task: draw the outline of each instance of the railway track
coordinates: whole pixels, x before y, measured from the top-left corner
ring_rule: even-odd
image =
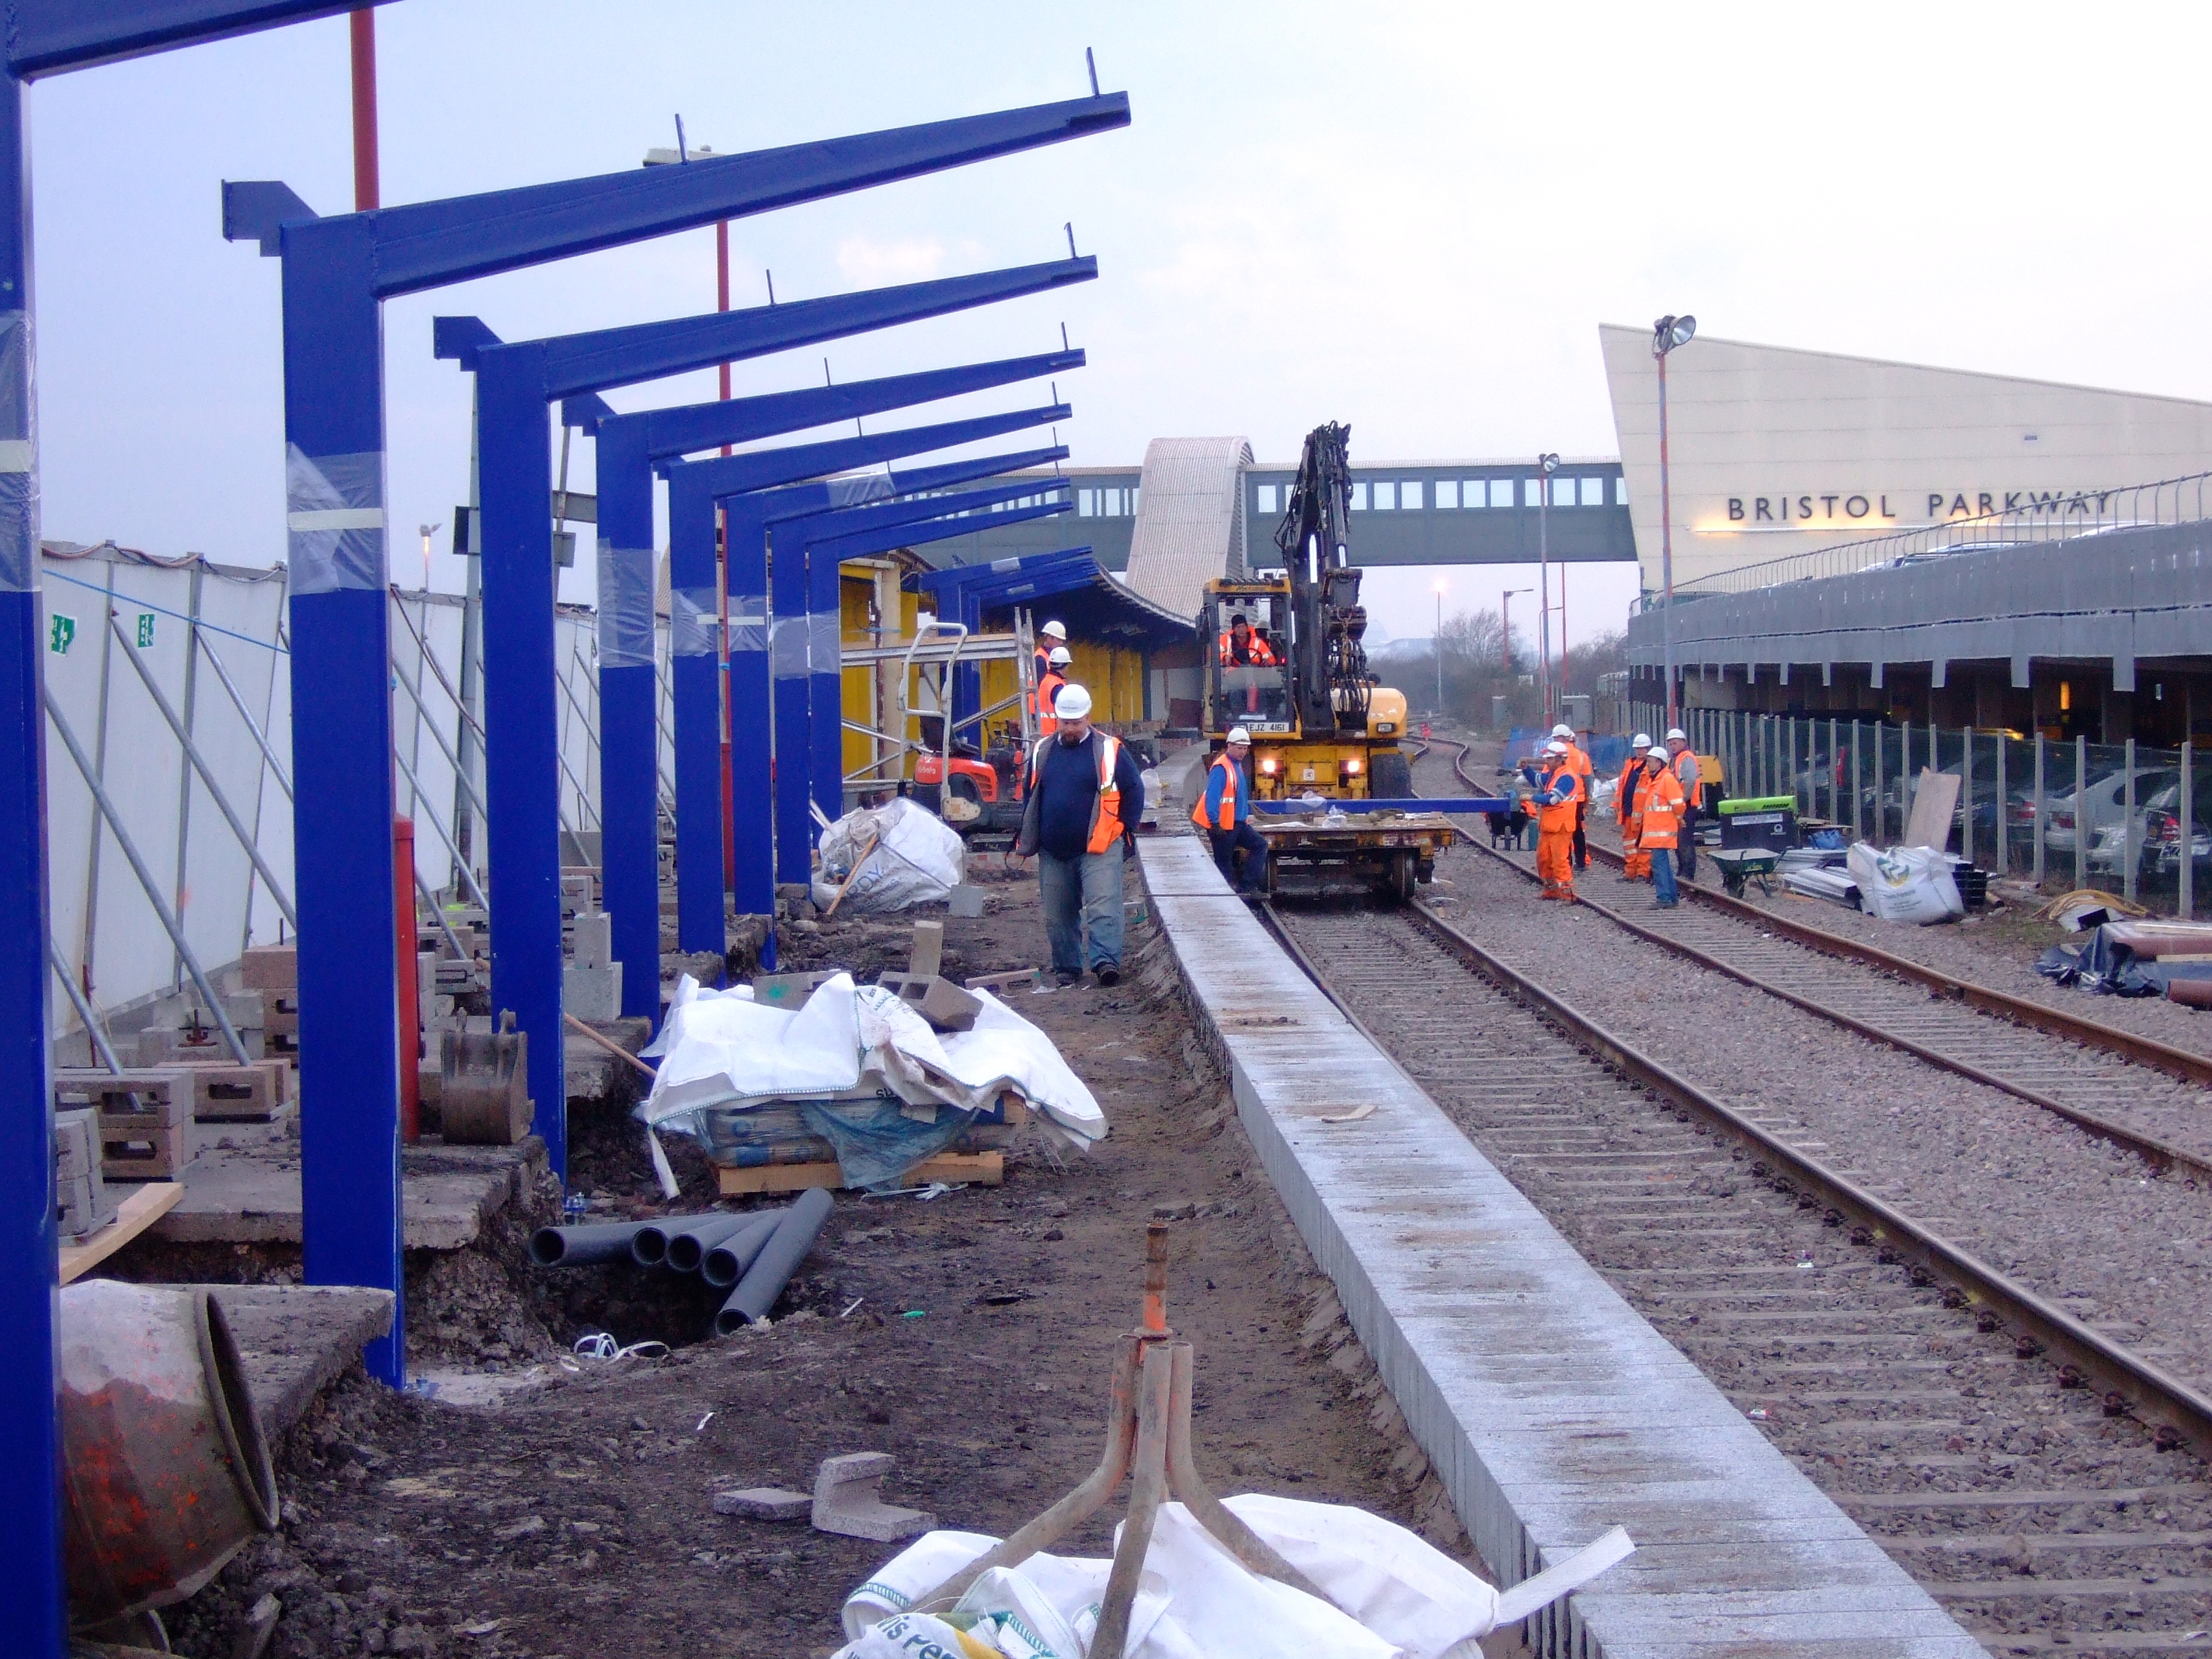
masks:
[[[1633,934],[1840,1027],[2020,1098],[2133,1152],[2156,1170],[2212,1191],[2212,1116],[2202,1081],[2187,1075],[2200,1067],[2212,1078],[2212,1061],[1966,981],[1685,884],[1686,903],[1669,912],[1628,909],[1583,891],[1582,906]],[[1462,839],[1479,854],[1536,880],[1531,855],[1494,850],[1483,836],[1462,830]],[[1466,746],[1443,743],[1461,783],[1480,787],[1466,769]],[[1619,868],[1620,855],[1592,842],[1592,860]]]
[[[2200,1455],[2212,1445],[2212,1403],[1884,1202],[1814,1155],[1786,1124],[1738,1109],[1648,1057],[1421,907],[1388,912],[1270,909],[1262,914],[1305,969],[1634,1304],[1994,1653],[2151,1653],[2212,1649],[2212,1487]]]

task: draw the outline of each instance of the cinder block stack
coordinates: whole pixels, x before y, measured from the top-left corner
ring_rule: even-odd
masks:
[[[563,1009],[568,1014],[586,1021],[610,1021],[621,1016],[623,965],[612,957],[611,918],[604,912],[588,911],[577,914],[572,924],[572,957],[563,973]]]
[[[64,1239],[79,1240],[99,1230],[114,1218],[114,1204],[106,1189],[102,1164],[100,1131],[97,1110],[82,1107],[57,1111],[54,1119],[55,1185],[59,1231]]]
[[[196,1153],[191,1133],[203,1068],[182,1066],[113,1072],[88,1069],[59,1069],[53,1074],[56,1114],[87,1109],[96,1115],[103,1175],[106,1180],[137,1181],[177,1177]]]
[[[240,984],[245,994],[259,994],[262,1000],[262,1025],[266,1055],[283,1058],[296,1065],[299,1034],[297,948],[289,944],[249,948],[240,959]]]

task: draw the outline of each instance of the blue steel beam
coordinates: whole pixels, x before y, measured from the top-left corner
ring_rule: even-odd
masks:
[[[842,591],[841,568],[843,559],[862,555],[861,543],[885,548],[922,544],[972,532],[976,526],[965,514],[1039,493],[1032,483],[957,495],[932,498],[913,504],[915,518],[908,523],[886,525],[855,537],[836,534],[840,520],[868,519],[887,509],[865,508],[801,521],[797,527],[808,574],[810,676],[809,713],[811,787],[815,804],[833,821],[844,811]],[[1070,512],[1073,503],[1064,501],[1048,505],[987,514],[990,524],[1003,525]]]
[[[7,8],[7,69],[12,76],[27,80],[74,69],[89,67],[349,11],[388,0],[40,0],[29,4],[19,0]]]
[[[833,507],[962,483],[1066,459],[1066,448],[1046,449],[779,489],[809,477],[804,460],[787,463],[794,471],[760,485],[741,478],[726,501],[723,536],[731,620],[726,669],[732,710],[754,716],[732,719],[730,761],[736,872],[734,907],[739,915],[769,915],[774,909],[775,853],[770,726],[772,693],[768,540],[770,526],[830,511]],[[671,470],[670,531],[672,552],[684,543],[712,548],[715,506],[731,457],[686,464]],[[679,920],[686,902],[679,857]]]
[[[58,1656],[67,1640],[61,1535],[57,1279],[46,939],[48,917],[32,280],[33,233],[25,83],[28,78],[267,27],[346,8],[315,0],[10,0],[5,20],[6,72],[0,75],[0,1321],[15,1350],[0,1385],[0,1420],[9,1426],[0,1453],[0,1554],[12,1593],[12,1650]],[[391,891],[388,841],[381,887]]]
[[[563,397],[561,419],[597,436],[602,872],[617,959],[623,964],[623,1013],[659,1020],[659,960],[654,598],[651,463],[692,450],[750,440],[1081,367],[1082,352],[1063,351],[825,388],[617,415],[593,392]],[[1079,274],[1073,262],[995,275],[994,282],[967,278],[713,317],[703,350],[744,355],[939,313],[951,304],[1026,292]],[[720,740],[702,754],[681,735],[708,717],[718,732],[720,681],[714,640],[688,611],[677,630],[687,648],[672,657],[671,680],[688,683],[677,699],[679,755],[690,755],[694,788],[685,788],[685,763],[678,759],[679,832],[685,803],[702,811],[703,768],[712,754],[712,813],[720,821]],[[480,352],[503,343],[479,318],[445,316],[434,319],[434,353],[473,372]],[[708,921],[702,898],[685,936],[706,939],[721,926],[719,899]],[[573,360],[602,362],[614,356],[600,336],[588,336]],[[700,591],[714,586],[714,572],[693,570],[687,558],[683,574]],[[696,836],[687,840],[696,863],[706,842]]]
[[[756,757],[768,754],[769,687],[754,684],[751,641],[757,629],[760,679],[799,679],[802,690],[784,694],[777,720],[794,720],[799,748],[775,738],[777,798],[800,808],[807,797],[805,721],[788,711],[803,707],[808,665],[804,625],[787,632],[778,626],[808,610],[804,577],[785,574],[772,606],[764,547],[738,552],[734,517],[723,537],[731,628],[739,641],[717,647],[714,628],[691,623],[716,614],[714,501],[1067,419],[1069,406],[1057,404],[850,439],[662,465],[670,479],[671,661],[677,800],[678,933],[681,950],[720,950],[724,933],[720,652],[731,653],[731,803],[741,821],[752,805],[739,805]],[[872,478],[837,482],[830,489],[866,500],[884,485]],[[742,837],[734,842],[738,883],[747,885],[744,860],[762,852]],[[797,841],[785,840],[776,866],[786,882],[809,879],[789,872]],[[761,727],[747,730],[746,696],[757,691]],[[763,760],[757,775],[759,811],[766,809],[768,769]],[[779,646],[781,667],[769,668],[769,653]],[[803,821],[797,835],[811,848]]]
[[[226,191],[225,234],[275,244],[283,257],[288,503],[293,569],[294,751],[303,757],[294,824],[306,1084],[319,1109],[302,1127],[303,1269],[307,1282],[368,1285],[401,1293],[395,917],[389,872],[391,804],[380,302],[385,298],[779,208],[1127,124],[1127,98],[1115,95],[697,163],[343,216],[253,224],[248,197],[266,208],[274,193]],[[540,1035],[532,1058],[532,1091],[549,1118],[566,1105],[535,1094],[562,1075],[557,972],[549,991],[531,986]],[[404,1381],[403,1318],[368,1352],[370,1372],[396,1385]],[[540,375],[539,398],[595,389],[589,375]],[[550,544],[550,526],[541,499],[526,515]],[[532,651],[518,640],[511,663],[520,672]],[[520,538],[502,556],[529,563]]]
[[[1125,126],[1130,118],[1127,94],[1120,93],[744,154],[375,210],[363,216],[374,222],[368,270],[375,298],[390,298],[810,202]],[[269,240],[270,227],[242,215],[226,226],[226,235]],[[290,234],[301,222],[289,218],[279,228]]]

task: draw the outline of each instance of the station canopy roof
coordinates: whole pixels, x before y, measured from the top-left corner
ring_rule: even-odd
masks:
[[[1137,594],[1106,570],[1087,546],[970,565],[957,565],[923,572],[905,579],[909,588],[934,598],[942,613],[957,617],[964,600],[975,602],[986,623],[1017,606],[1027,607],[1036,624],[1056,617],[1066,624],[1072,638],[1117,644],[1149,652],[1190,642],[1196,619],[1182,617]]]

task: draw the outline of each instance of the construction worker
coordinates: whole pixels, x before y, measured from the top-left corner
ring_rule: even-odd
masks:
[[[1036,688],[1034,713],[1039,734],[1042,736],[1054,735],[1057,729],[1055,700],[1067,684],[1067,672],[1072,659],[1067,647],[1054,647],[1048,654],[1044,670],[1039,676]]]
[[[1572,902],[1575,899],[1571,850],[1576,819],[1576,805],[1582,793],[1579,779],[1568,759],[1568,745],[1555,738],[1547,744],[1540,763],[1524,769],[1523,775],[1534,790],[1529,802],[1537,813],[1539,833],[1537,869],[1542,885],[1540,898]]]
[[[1566,744],[1569,763],[1576,772],[1581,788],[1577,799],[1571,850],[1573,867],[1577,873],[1587,872],[1588,860],[1585,819],[1594,763],[1577,743],[1571,726],[1561,722],[1553,728],[1552,738]]]
[[[1250,787],[1244,769],[1251,751],[1250,734],[1238,726],[1228,732],[1224,750],[1210,762],[1205,789],[1192,810],[1192,821],[1206,831],[1216,862],[1224,879],[1243,896],[1264,892],[1267,852],[1266,839],[1249,824]],[[1236,866],[1236,854],[1241,849],[1246,854],[1241,880]]]
[[[1058,694],[1055,733],[1033,744],[1027,762],[1023,820],[1014,846],[1018,856],[1036,856],[1054,973],[1063,988],[1079,983],[1085,968],[1085,934],[1088,935],[1089,964],[1101,987],[1117,984],[1124,927],[1122,860],[1133,827],[1141,820],[1145,789],[1137,759],[1116,737],[1092,727],[1092,696],[1081,684],[1069,683]]]
[[[1688,817],[1685,794],[1666,745],[1652,745],[1646,752],[1646,774],[1642,788],[1643,814],[1638,844],[1648,854],[1656,892],[1652,908],[1674,908],[1679,901],[1673,863],[1680,827]]]
[[[1245,615],[1238,613],[1232,616],[1230,629],[1219,636],[1219,662],[1224,666],[1255,665],[1259,666],[1276,665],[1277,660],[1263,634],[1253,629]]]
[[[1698,761],[1681,727],[1670,728],[1666,735],[1666,748],[1671,769],[1681,789],[1685,802],[1679,852],[1680,873],[1684,879],[1694,879],[1696,872],[1695,833],[1702,789]]]
[[[1638,843],[1642,822],[1644,787],[1651,739],[1647,733],[1638,732],[1634,736],[1617,786],[1615,805],[1625,857],[1624,872],[1617,879],[1626,882],[1650,879],[1651,871],[1650,856],[1642,851]]]
[[[1054,646],[1066,646],[1068,634],[1063,623],[1054,619],[1047,621],[1039,630],[1033,657],[1033,684],[1042,683],[1049,668],[1049,653]]]

